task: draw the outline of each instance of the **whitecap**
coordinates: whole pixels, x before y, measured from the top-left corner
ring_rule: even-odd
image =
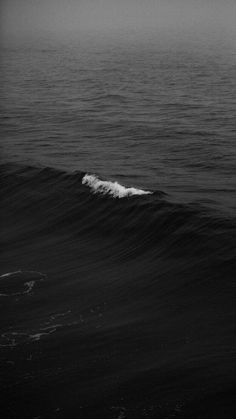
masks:
[[[139,189],[132,187],[127,188],[117,182],[105,181],[101,180],[95,175],[85,174],[82,180],[82,184],[84,184],[90,187],[93,193],[98,194],[109,195],[113,197],[114,198],[122,198],[137,195],[143,195],[152,194],[152,192],[145,190]]]

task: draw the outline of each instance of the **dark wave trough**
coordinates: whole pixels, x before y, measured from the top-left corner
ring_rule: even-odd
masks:
[[[146,416],[151,418],[184,417],[216,417],[221,412],[229,418],[232,412],[232,397],[235,387],[235,366],[233,354],[235,301],[235,220],[200,205],[175,203],[164,191],[150,191],[123,185],[95,175],[77,171],[71,173],[48,168],[9,164],[1,165],[2,232],[2,264],[0,280],[0,299],[3,321],[0,342],[2,356],[2,409],[5,418],[21,417],[16,414],[19,407],[23,418],[42,417],[80,417],[137,418]],[[36,403],[39,392],[41,404]]]

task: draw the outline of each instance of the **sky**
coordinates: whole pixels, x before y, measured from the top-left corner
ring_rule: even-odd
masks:
[[[194,31],[199,32],[204,31],[213,32],[222,31],[236,37],[236,0],[1,0],[1,31],[4,38],[35,37],[47,34],[58,37],[65,37],[69,34],[86,33],[112,33],[126,31],[134,31],[138,34],[148,30],[167,31]]]

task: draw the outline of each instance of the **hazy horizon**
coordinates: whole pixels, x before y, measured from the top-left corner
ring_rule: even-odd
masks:
[[[96,35],[97,33],[111,36],[123,33],[132,33],[136,36],[155,31],[159,33],[178,34],[185,36],[192,34],[199,36],[211,37],[215,36],[233,40],[236,33],[235,23],[236,13],[236,3],[232,0],[227,0],[223,2],[219,0],[206,1],[200,0],[148,0],[144,1],[138,0],[100,0],[96,1],[92,0],[66,0],[39,0],[34,2],[30,0],[3,0],[1,4],[1,28],[3,41],[18,39],[32,39],[44,37],[51,37],[61,39],[65,39],[83,34]]]

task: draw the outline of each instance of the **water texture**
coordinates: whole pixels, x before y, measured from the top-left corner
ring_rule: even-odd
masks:
[[[1,409],[4,418],[224,418],[233,418],[235,413],[235,270],[236,266],[235,173],[235,112],[236,56],[230,45],[203,45],[193,41],[182,43],[156,38],[137,43],[122,39],[91,39],[69,43],[37,43],[2,49],[1,72],[1,178],[1,245],[0,292],[1,322],[0,341],[1,363]]]

